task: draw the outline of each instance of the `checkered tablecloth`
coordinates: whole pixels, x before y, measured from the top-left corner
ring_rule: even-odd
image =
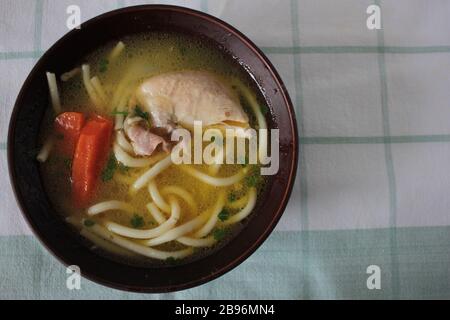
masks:
[[[200,287],[171,294],[145,295],[126,293],[104,287],[83,279],[81,290],[69,291],[66,287],[66,269],[37,242],[21,217],[8,180],[5,145],[9,118],[17,94],[26,76],[42,53],[66,32],[67,5],[80,6],[83,21],[101,13],[120,7],[154,1],[58,0],[0,0],[0,219],[0,298],[112,298],[177,299],[206,298],[215,299],[256,298],[450,298],[450,9],[450,1],[407,1],[261,0],[159,1],[189,7],[207,12],[229,22],[250,37],[265,52],[281,74],[295,104],[300,132],[300,168],[290,203],[277,228],[260,249],[240,266],[220,278]],[[381,7],[382,29],[370,30],[366,27],[367,7],[375,3]],[[369,290],[367,286],[367,267],[377,265],[381,272],[381,289]]]

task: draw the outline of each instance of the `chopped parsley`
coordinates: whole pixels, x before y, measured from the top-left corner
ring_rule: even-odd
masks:
[[[117,169],[117,162],[115,157],[113,153],[112,152],[109,156],[106,166],[102,172],[101,174],[101,178],[103,182],[109,181],[113,178],[115,170]]]
[[[261,105],[260,109],[262,114],[265,115],[268,113],[269,113],[270,110],[269,109],[266,105],[262,104],[264,105]]]
[[[148,121],[149,119],[149,113],[142,110],[141,107],[137,106],[136,106],[134,110],[134,114],[135,112],[136,116],[138,116]]]
[[[72,167],[72,161],[73,163],[72,159],[68,158],[64,158],[66,159],[63,159],[64,166],[68,169],[70,170]]]
[[[171,256],[171,257],[166,258],[165,261],[170,264],[173,264],[177,262],[177,259]]]
[[[108,68],[109,64],[109,61],[106,59],[101,59],[99,62],[99,71],[102,73],[106,72]]]
[[[237,198],[235,193],[231,192],[228,196],[228,201],[231,202],[235,202]]]
[[[126,111],[119,111],[115,110],[111,112],[111,115],[122,115],[126,117],[127,115],[128,117],[128,112]]]
[[[187,52],[187,48],[184,46],[180,46],[179,49],[181,56],[185,56],[186,52]]]
[[[259,181],[259,176],[255,174],[253,174],[251,175],[246,177],[245,180],[247,186],[250,187],[256,187]]]
[[[129,172],[127,171],[131,168],[127,166],[122,163],[119,162],[117,166],[118,170],[123,173]]]
[[[213,232],[213,236],[216,241],[220,241],[221,240],[225,237],[228,232],[227,229],[223,228],[218,228],[220,229],[215,229]]]
[[[253,167],[250,174],[246,177],[245,178],[245,182],[248,188],[249,187],[256,187],[259,183],[261,181],[261,177],[259,173],[258,168],[257,166],[253,166]]]
[[[123,173],[124,173],[128,172],[129,168],[123,164],[118,162],[117,161],[113,153],[112,152],[109,156],[107,163],[101,174],[101,178],[103,182],[105,182],[110,181],[113,177],[116,170],[118,170]]]
[[[85,219],[83,223],[85,227],[86,225],[86,227],[90,227],[94,225],[95,225],[95,221],[89,219]]]
[[[222,221],[224,221],[228,219],[230,215],[229,211],[225,209],[222,209],[218,215],[218,218]]]
[[[134,228],[142,228],[140,227],[144,226],[144,221],[143,217],[137,214],[134,214],[130,221],[131,226]]]

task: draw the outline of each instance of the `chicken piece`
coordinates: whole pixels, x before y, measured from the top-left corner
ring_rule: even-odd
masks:
[[[142,127],[138,125],[132,125],[127,132],[128,137],[131,141],[131,144],[136,155],[150,156],[160,144],[164,143],[164,139],[161,137],[154,134]]]
[[[135,155],[148,156],[152,155],[155,150],[161,145],[163,150],[167,152],[170,151],[170,145],[163,137],[156,134],[152,132],[150,128],[144,124],[145,120],[141,118],[138,117],[126,118],[127,124],[124,129],[125,132],[133,148]]]
[[[152,77],[144,81],[138,88],[135,94],[137,102],[152,116],[152,124],[157,127],[164,128],[169,132],[175,127],[174,124],[178,123],[188,128],[192,128],[195,121],[201,121],[204,127],[221,124],[228,123],[236,124],[244,127],[248,127],[248,117],[243,110],[238,98],[230,88],[221,82],[219,78],[208,72],[202,71],[181,71],[167,73]]]

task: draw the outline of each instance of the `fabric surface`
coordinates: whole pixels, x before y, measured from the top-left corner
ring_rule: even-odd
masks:
[[[296,108],[301,142],[299,168],[294,190],[287,209],[276,229],[259,250],[236,269],[205,285],[175,293],[157,295],[133,294],[107,288],[83,279],[81,291],[66,289],[66,269],[39,244],[22,218],[10,187],[6,158],[6,140],[8,123],[13,104],[24,79],[42,53],[66,32],[67,6],[75,4],[80,7],[83,21],[104,12],[125,6],[154,2],[150,1],[62,0],[0,0],[0,205],[0,298],[53,298],[76,299],[82,298],[125,299],[234,299],[375,298],[450,298],[450,172],[447,168],[450,160],[450,1],[400,1],[264,0],[158,1],[162,3],[182,5],[207,12],[232,24],[252,39],[268,56],[282,76]],[[368,30],[366,8],[374,3],[381,7],[382,29]],[[381,289],[368,290],[366,269],[373,264],[381,269]]]

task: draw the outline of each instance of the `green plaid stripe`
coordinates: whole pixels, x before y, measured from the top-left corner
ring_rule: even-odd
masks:
[[[296,184],[299,184],[300,194],[300,224],[303,231],[308,230],[308,212],[307,197],[308,193],[307,184],[305,148],[301,144],[299,147],[299,179],[297,179]],[[294,55],[294,62],[295,100],[299,135],[300,137],[304,137],[303,108],[303,90],[301,74],[301,55]],[[303,271],[299,284],[300,282],[302,285],[302,294],[305,298],[309,298],[310,291],[307,276],[310,272],[309,267],[309,234],[305,232],[301,233],[300,250],[301,254],[300,259]],[[298,16],[297,15],[297,1],[291,0],[290,6],[292,29],[292,42],[294,46],[299,46],[300,44]]]
[[[34,48],[35,52],[39,52],[40,48],[41,48],[42,28],[43,10],[44,0],[36,0],[35,3],[35,21],[34,42]]]
[[[249,297],[263,299],[301,299],[308,298],[335,299],[382,299],[393,297],[389,274],[390,252],[389,229],[373,229],[369,230],[276,232],[253,255],[237,268],[218,279],[199,287],[175,293],[156,295],[147,295],[122,292],[104,287],[83,279],[81,283],[81,290],[68,291],[65,286],[66,276],[65,267],[47,252],[34,237],[28,236],[0,237],[0,263],[3,279],[0,283],[0,298],[55,299],[205,299],[245,299]],[[399,278],[403,286],[410,290],[403,290],[398,297],[404,299],[416,298],[441,299],[449,297],[450,253],[450,227],[424,227],[420,228],[397,228],[399,265],[402,269]],[[366,286],[366,267],[372,264],[380,265],[382,271],[381,290],[368,290]],[[309,236],[311,247],[309,263],[311,272],[297,266],[302,258],[302,236],[305,232]],[[306,293],[298,285],[309,288]],[[298,277],[302,277],[305,282],[298,282]]]
[[[208,1],[206,0],[201,0],[201,10],[204,12],[208,12]]]
[[[397,248],[396,235],[396,210],[397,206],[396,185],[391,145],[389,144],[384,144],[385,157],[388,180],[388,185],[390,205],[389,207],[390,215],[390,231],[389,235],[391,255],[392,273],[392,282],[391,280],[393,298],[398,298],[400,288],[399,284]],[[386,70],[385,61],[385,53],[381,51],[378,55],[378,61],[380,78],[381,98],[381,108],[383,124],[383,134],[386,136],[390,136],[390,129],[389,114],[387,96]],[[383,47],[384,45],[384,33],[383,28],[377,31],[378,46]],[[379,0],[374,2],[380,6]]]
[[[0,52],[0,60],[8,60],[27,59],[33,59],[40,58],[44,52],[40,51],[23,51],[21,52]]]

